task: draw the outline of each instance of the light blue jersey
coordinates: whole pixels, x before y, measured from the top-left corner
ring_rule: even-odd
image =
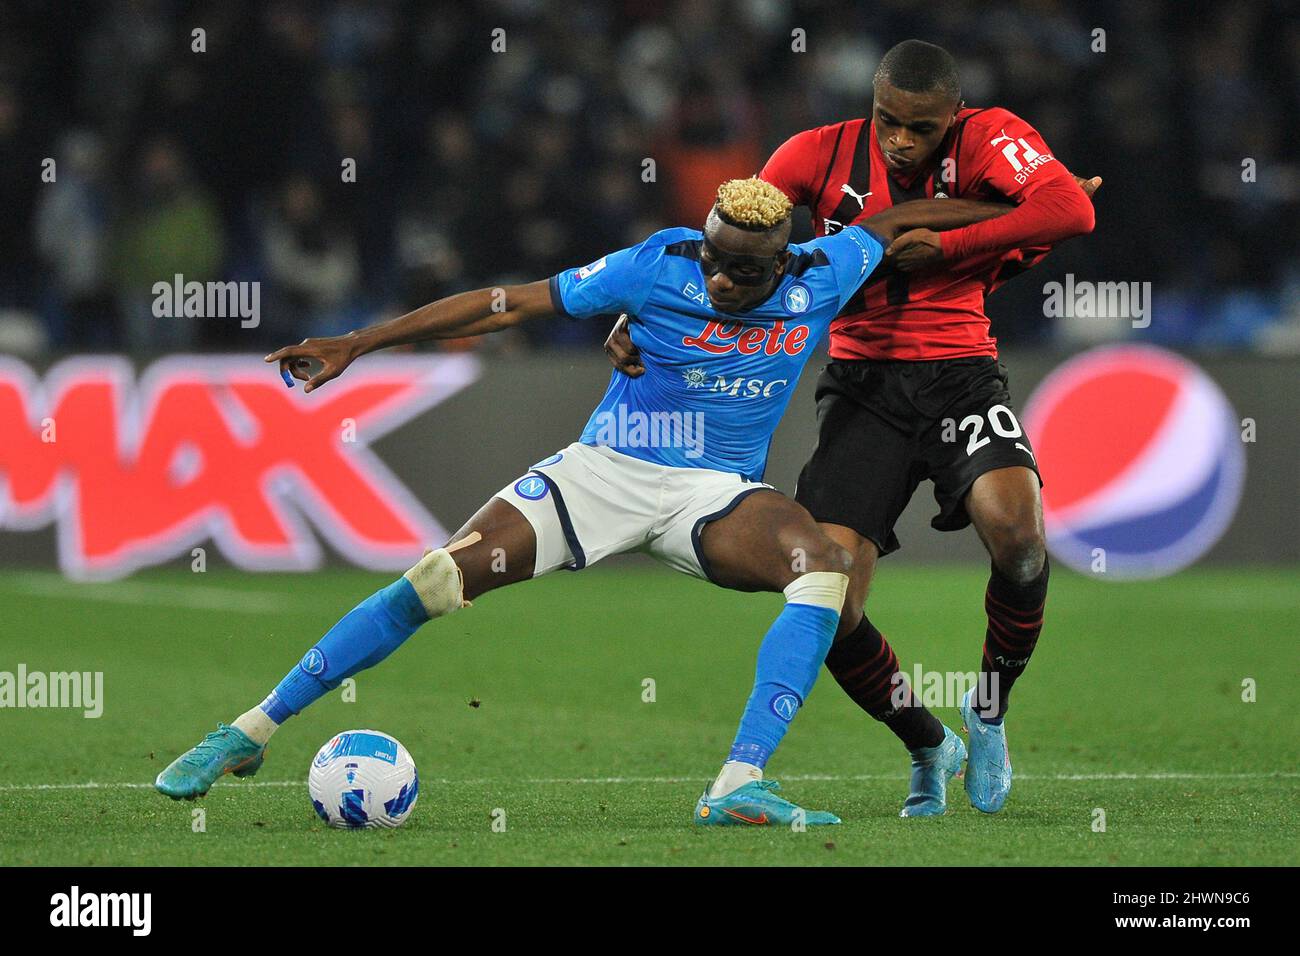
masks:
[[[699,258],[702,232],[685,228],[664,229],[635,246],[612,253],[581,269],[564,271],[550,280],[552,303],[559,314],[580,319],[626,312],[639,318],[629,328],[646,370],[634,379],[615,371],[604,396],[579,439],[583,444],[606,446],[633,457],[669,466],[716,469],[760,481],[765,468],[770,441],[808,358],[828,332],[833,319],[881,261],[884,249],[878,236],[855,225],[836,234],[789,247],[793,256],[775,291],[756,308],[736,313],[716,312],[709,302]]]

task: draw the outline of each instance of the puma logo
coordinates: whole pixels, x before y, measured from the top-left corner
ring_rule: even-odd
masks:
[[[990,141],[990,146],[995,146],[1001,142],[1008,141],[1008,142],[1013,141],[1013,137],[1008,136],[1005,132],[1005,127],[1000,130],[1000,136]]]
[[[865,198],[871,196],[873,192],[869,191],[862,194],[855,192],[851,186],[847,183],[841,186],[842,193],[848,194],[858,201],[860,209],[865,209]]]

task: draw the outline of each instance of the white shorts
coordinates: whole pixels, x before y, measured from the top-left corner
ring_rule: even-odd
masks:
[[[579,570],[613,554],[637,551],[647,552],[675,569],[711,581],[698,539],[704,524],[728,515],[747,495],[772,486],[715,470],[664,466],[634,458],[605,447],[575,443],[535,465],[525,475],[496,494],[525,514],[537,537],[534,577],[562,568]]]

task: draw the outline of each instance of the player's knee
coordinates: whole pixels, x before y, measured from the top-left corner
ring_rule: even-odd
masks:
[[[810,572],[832,572],[849,576],[853,568],[853,555],[849,550],[823,535],[803,542],[793,550],[794,558],[792,569],[795,573]]]
[[[840,545],[832,543],[831,552],[828,556],[828,563],[832,566],[827,570],[832,570],[847,576],[851,575],[854,564],[854,556],[850,550]]]
[[[1041,531],[1032,521],[1006,524],[988,537],[994,565],[1003,576],[1018,585],[1025,585],[1035,580],[1041,573],[1046,555],[1046,544]]]

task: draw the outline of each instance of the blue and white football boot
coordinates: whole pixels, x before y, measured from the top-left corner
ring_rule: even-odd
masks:
[[[823,811],[806,811],[789,801],[775,795],[781,786],[774,780],[759,780],[748,783],[721,797],[710,797],[707,788],[697,803],[693,818],[697,825],[728,826],[790,826],[800,814],[806,826],[841,824],[841,820],[834,814]]]
[[[962,763],[967,757],[966,748],[960,739],[952,730],[944,726],[944,740],[932,747],[921,748],[911,751],[912,761],[910,792],[900,813],[901,817],[939,816],[946,812],[946,791],[949,780],[961,771]]]
[[[968,736],[969,757],[965,780],[965,787],[972,805],[981,812],[994,813],[1001,809],[1012,786],[1012,768],[1007,744],[1005,726],[985,723],[973,709],[971,701],[974,691],[972,687],[963,697],[959,708]]]
[[[205,795],[216,780],[227,772],[239,777],[253,776],[262,765],[266,747],[256,743],[235,727],[220,723],[217,730],[206,735],[200,743],[176,759],[156,777],[155,788],[173,799],[192,799]]]

